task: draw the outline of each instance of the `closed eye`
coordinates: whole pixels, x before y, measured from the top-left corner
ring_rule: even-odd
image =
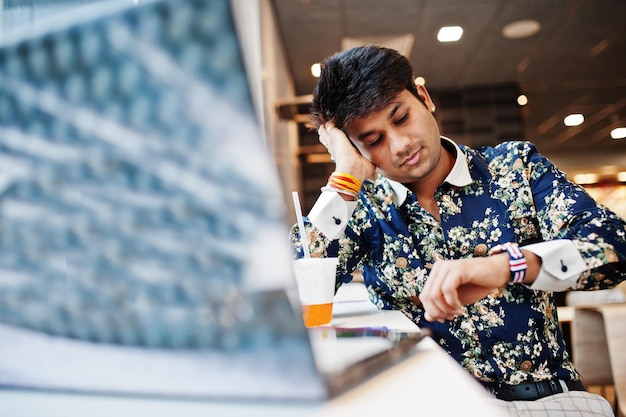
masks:
[[[384,135],[378,135],[376,136],[364,143],[365,146],[370,147],[374,147],[378,145],[382,142],[383,136]]]
[[[407,112],[400,118],[395,120],[394,123],[396,125],[401,125],[406,122],[409,118],[409,113]]]

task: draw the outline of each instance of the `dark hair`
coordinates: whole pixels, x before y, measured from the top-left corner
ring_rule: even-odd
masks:
[[[390,104],[404,89],[408,90],[420,100],[414,81],[413,71],[410,63],[407,58],[396,51],[388,48],[370,45],[351,49],[337,53],[327,58],[322,64],[321,74],[313,94],[313,98],[310,117],[311,124],[316,128],[329,121],[333,122],[335,126],[341,129],[349,125],[352,121],[372,114],[381,110]]]

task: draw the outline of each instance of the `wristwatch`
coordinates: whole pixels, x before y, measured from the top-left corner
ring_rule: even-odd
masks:
[[[503,244],[499,244],[491,248],[488,253],[489,256],[504,252],[506,251],[509,255],[510,283],[516,284],[517,283],[522,283],[526,275],[527,265],[526,258],[516,243],[508,242]]]

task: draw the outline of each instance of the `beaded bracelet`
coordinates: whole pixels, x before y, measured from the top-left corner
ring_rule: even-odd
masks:
[[[337,172],[333,172],[330,176],[327,185],[333,188],[349,191],[357,195],[359,194],[362,183],[360,180],[350,174]]]
[[[526,258],[516,243],[507,242],[507,243],[497,245],[490,249],[488,253],[489,256],[506,251],[509,255],[510,283],[522,283],[525,277],[527,266]]]

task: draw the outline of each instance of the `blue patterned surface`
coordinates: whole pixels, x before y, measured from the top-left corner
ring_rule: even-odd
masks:
[[[253,276],[247,255],[254,246],[271,246],[274,238],[284,240],[282,196],[275,172],[257,129],[243,67],[226,0],[159,1],[97,18],[81,17],[82,22],[4,46],[0,53],[0,322],[53,334],[97,342],[158,347],[234,347],[275,341],[276,334],[303,333],[286,298],[277,293],[248,294],[243,284]],[[279,322],[272,326],[258,317],[259,309]],[[262,235],[255,226],[260,220],[269,225]],[[281,251],[268,264],[282,262]]]

